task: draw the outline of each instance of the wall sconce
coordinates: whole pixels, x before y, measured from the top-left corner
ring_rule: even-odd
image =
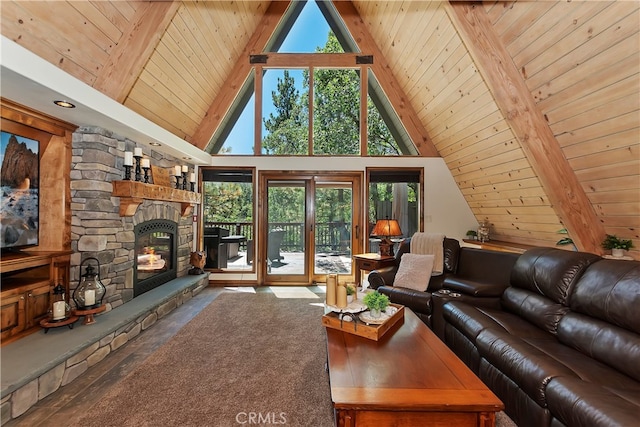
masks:
[[[391,236],[401,236],[402,234],[398,221],[393,219],[385,219],[377,220],[376,225],[370,235],[376,236],[382,238],[379,247],[381,256],[394,256],[393,249],[394,243],[390,239]]]
[[[80,268],[87,262],[86,273],[82,276],[82,280],[73,292],[73,299],[78,310],[89,310],[101,307],[102,305],[102,300],[106,292],[105,286],[101,283],[99,275],[100,267],[99,261],[95,258],[91,257],[86,259],[81,263]],[[97,270],[89,263],[87,263],[92,260],[95,261],[97,265]]]

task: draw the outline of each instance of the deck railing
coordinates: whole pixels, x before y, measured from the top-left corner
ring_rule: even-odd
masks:
[[[327,223],[318,223],[315,228],[316,244],[316,252],[344,252],[350,249],[350,236],[351,224],[342,222],[331,222]],[[269,224],[269,230],[284,230],[284,236],[280,247],[283,252],[303,252],[305,235],[303,223],[274,222]],[[246,237],[247,241],[254,239],[253,223],[245,222],[204,222],[204,228],[217,227],[229,230],[230,235],[242,235]],[[246,243],[243,243],[241,247],[246,250]]]

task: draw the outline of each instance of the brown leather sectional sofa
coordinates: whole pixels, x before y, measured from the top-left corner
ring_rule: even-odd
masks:
[[[594,254],[566,251],[554,248],[534,248],[520,255],[501,253],[478,254],[461,247],[457,267],[442,278],[441,288],[448,289],[453,293],[433,292],[427,317],[432,328],[447,344],[505,403],[505,411],[520,427],[535,426],[629,426],[640,424],[640,262],[604,259]],[[465,264],[482,260],[480,268],[490,269],[475,277],[457,275],[461,271],[477,271]],[[489,275],[501,277],[506,273],[509,278],[507,286],[487,279]],[[393,300],[403,289],[396,289],[390,293]],[[383,285],[380,290],[386,293],[389,285]]]

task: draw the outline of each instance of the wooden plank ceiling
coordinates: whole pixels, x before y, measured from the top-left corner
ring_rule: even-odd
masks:
[[[605,232],[631,239],[640,248],[640,64],[639,2],[613,1],[486,2],[469,5],[436,1],[380,1],[354,0],[346,10],[356,15],[345,16],[345,24],[364,42],[377,46],[421,126],[444,159],[478,220],[490,219],[495,238],[515,242],[551,246],[561,237],[556,232],[566,225],[580,248],[598,252],[597,244]],[[263,43],[265,32],[274,28],[284,8],[279,1],[181,1],[152,3],[141,1],[2,1],[0,33],[189,142],[200,146],[220,120],[219,116],[238,90],[238,64],[245,63],[248,43]],[[509,60],[501,62],[470,36],[464,21],[468,18],[487,22],[485,30]],[[513,79],[514,85],[500,84],[499,71]],[[511,93],[510,100],[500,96],[500,86]],[[640,258],[638,247],[632,256]]]

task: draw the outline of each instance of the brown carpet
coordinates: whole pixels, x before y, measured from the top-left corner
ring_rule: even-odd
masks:
[[[329,427],[334,425],[328,377],[325,367],[326,357],[325,333],[320,321],[322,310],[318,305],[322,299],[281,299],[270,293],[262,292],[256,294],[225,292],[218,297],[170,340],[147,359],[138,368],[100,397],[91,410],[74,424],[88,427],[121,426],[205,426],[218,427],[252,425],[285,425],[297,427]],[[497,413],[497,427],[515,426],[504,413]]]
[[[326,354],[325,333],[320,321],[322,307],[310,305],[320,303],[321,299],[279,299],[268,293],[223,293],[168,342],[97,402],[91,413],[82,418],[78,425],[89,426],[227,426],[251,425],[332,426],[333,420],[328,375],[325,370]]]

